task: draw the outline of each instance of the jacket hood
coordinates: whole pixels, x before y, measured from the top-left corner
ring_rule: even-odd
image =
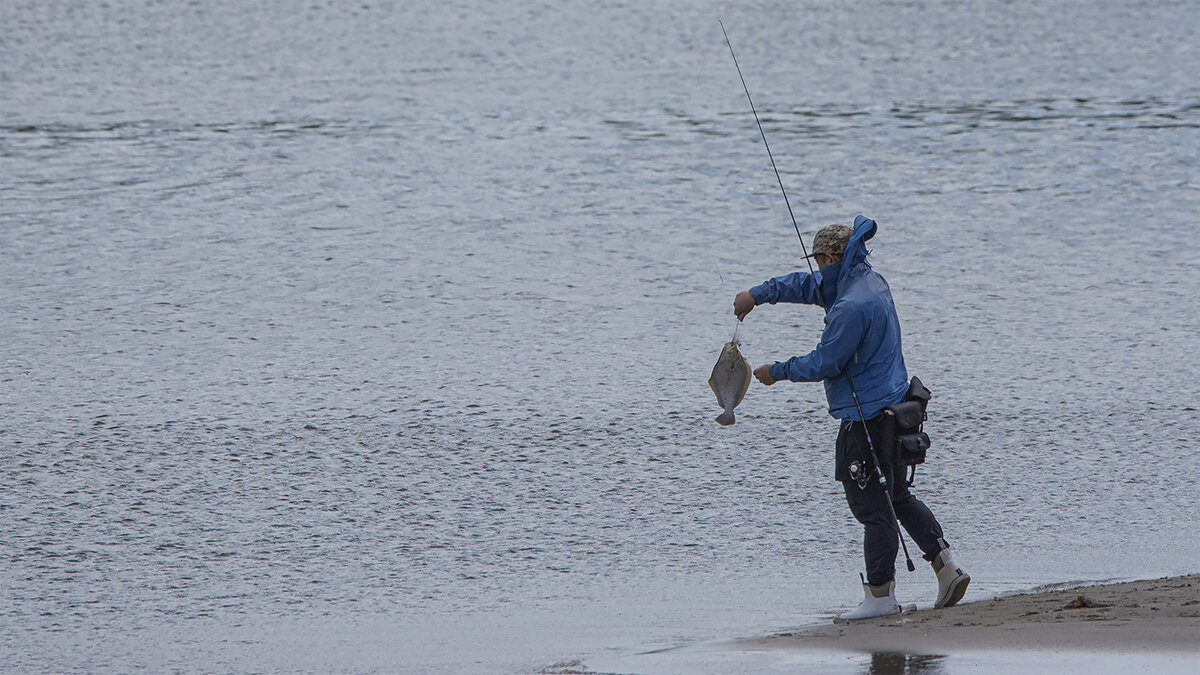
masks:
[[[873,237],[877,230],[877,222],[859,214],[855,219],[852,233],[843,256],[841,273],[838,280],[848,273],[857,276],[854,272],[862,264],[869,266],[866,259],[868,253],[866,247],[865,242]]]
[[[819,284],[827,310],[837,300],[839,289],[844,289],[849,287],[853,279],[861,276],[872,268],[866,258],[868,253],[865,242],[873,237],[877,230],[877,222],[859,214],[855,219],[852,233],[845,250],[842,260],[826,267],[817,273],[821,276]]]

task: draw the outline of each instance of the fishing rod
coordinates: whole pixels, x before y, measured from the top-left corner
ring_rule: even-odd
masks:
[[[910,572],[915,571],[915,566],[908,552],[899,521],[892,503],[892,489],[888,479],[883,475],[867,423],[860,404],[859,399],[847,366],[844,376],[848,384],[867,439],[868,446],[874,465],[876,477],[885,490],[888,506],[895,524],[900,544],[906,557],[906,566]],[[718,20],[751,108],[788,210],[803,251],[811,276],[815,277],[812,260],[809,256],[792,209],[761,123],[723,22]],[[820,284],[814,283],[818,299],[827,314],[829,309],[826,305]]]
[[[720,25],[745,91],[769,157],[780,188],[783,194],[788,211],[792,221],[810,270],[812,273],[812,263],[808,256],[807,249],[805,245],[781,179],[763,129],[745,81],[736,58],[730,41],[721,20],[718,21]],[[820,291],[818,286],[818,295]]]

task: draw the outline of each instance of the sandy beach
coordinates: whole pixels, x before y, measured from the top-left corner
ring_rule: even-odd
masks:
[[[1200,574],[1186,576],[1096,585],[1042,588],[1031,592],[966,603],[947,609],[918,609],[895,616],[846,624],[821,625],[759,639],[747,640],[747,647],[773,647],[783,649],[830,649],[867,652],[928,653],[952,653],[967,650],[1064,650],[1079,651],[1200,653]]]

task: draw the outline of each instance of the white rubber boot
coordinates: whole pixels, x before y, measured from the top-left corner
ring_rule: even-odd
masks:
[[[938,539],[943,548],[931,562],[938,579],[938,594],[934,607],[939,608],[954,606],[961,600],[965,593],[971,577],[958,567],[953,559],[950,550],[943,540]]]
[[[852,621],[883,616],[899,614],[901,609],[894,595],[894,580],[880,586],[872,586],[863,582],[864,600],[856,609],[837,617],[836,622]]]

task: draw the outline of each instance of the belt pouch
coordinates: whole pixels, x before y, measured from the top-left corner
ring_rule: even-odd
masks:
[[[890,445],[894,460],[893,465],[908,466],[924,463],[930,443],[929,437],[922,429],[925,418],[923,402],[918,400],[904,402],[885,409],[886,416],[892,420],[891,426],[894,430],[893,440]]]

